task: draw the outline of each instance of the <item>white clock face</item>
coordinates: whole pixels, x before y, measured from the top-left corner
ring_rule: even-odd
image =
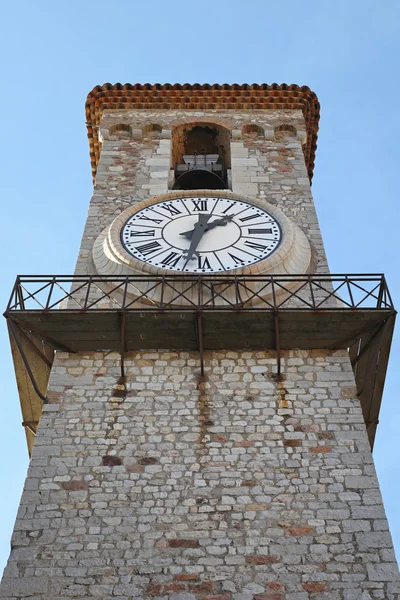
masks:
[[[123,226],[121,232],[121,243],[129,254],[139,260],[152,266],[180,272],[205,273],[215,273],[245,267],[265,259],[271,255],[280,244],[282,236],[280,225],[274,217],[257,205],[231,198],[193,197],[171,199],[155,203],[134,213]]]

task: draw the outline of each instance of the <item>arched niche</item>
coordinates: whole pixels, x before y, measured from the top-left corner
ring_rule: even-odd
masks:
[[[293,125],[289,124],[280,124],[275,127],[274,132],[275,137],[277,140],[282,139],[288,137],[296,137],[297,135],[297,130]]]
[[[259,138],[263,138],[265,137],[265,133],[264,128],[257,124],[253,123],[249,123],[242,126],[242,135],[244,136],[249,135],[256,138],[259,137]]]
[[[129,124],[121,123],[117,123],[111,126],[110,126],[108,131],[110,137],[112,136],[120,139],[131,137],[132,133],[132,129],[130,125]]]
[[[147,124],[142,127],[142,131],[143,137],[158,138],[162,135],[161,134],[163,128],[161,124],[157,123],[150,123],[148,124]]]

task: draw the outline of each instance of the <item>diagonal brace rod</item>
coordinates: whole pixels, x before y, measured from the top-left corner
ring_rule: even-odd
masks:
[[[49,403],[47,397],[42,394],[38,386],[31,369],[27,358],[25,354],[20,341],[18,335],[15,325],[10,318],[8,319],[8,323],[10,330],[18,348],[21,358],[25,366],[28,375],[32,385],[36,393],[43,402],[45,404]]]

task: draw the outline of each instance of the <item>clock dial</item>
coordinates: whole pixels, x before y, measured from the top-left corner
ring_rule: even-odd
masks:
[[[270,256],[280,244],[282,236],[280,225],[274,217],[260,206],[231,198],[217,197],[186,197],[157,202],[136,212],[126,221],[121,231],[121,242],[126,251],[132,256],[147,264],[157,267],[180,272],[207,273],[221,272],[248,266],[263,260]]]

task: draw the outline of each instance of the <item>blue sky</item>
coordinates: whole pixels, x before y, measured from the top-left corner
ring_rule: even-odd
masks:
[[[317,93],[321,104],[321,119],[313,191],[332,273],[385,272],[396,304],[400,300],[398,192],[399,132],[398,105],[399,101],[400,5],[397,0],[378,2],[367,0],[283,0],[277,3],[266,0],[173,1],[95,0],[77,1],[23,0],[3,3],[1,47],[2,91],[0,96],[2,188],[1,221],[3,259],[0,298],[4,309],[16,274],[52,274],[73,272],[92,188],[84,109],[86,95],[95,85],[107,82],[293,83],[307,85]],[[0,323],[2,424],[0,443],[2,493],[0,497],[0,569],[8,557],[10,537],[28,460],[5,325]],[[392,534],[400,557],[400,512],[397,505],[400,492],[400,465],[397,442],[400,413],[398,394],[400,387],[400,346],[398,333],[394,342],[374,454]]]

